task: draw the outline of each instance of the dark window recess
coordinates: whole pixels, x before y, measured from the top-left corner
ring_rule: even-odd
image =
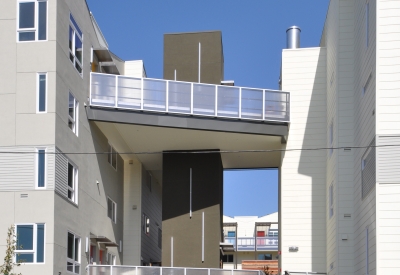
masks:
[[[223,255],[223,262],[228,263],[233,263],[234,259],[234,255],[230,254],[227,254]]]

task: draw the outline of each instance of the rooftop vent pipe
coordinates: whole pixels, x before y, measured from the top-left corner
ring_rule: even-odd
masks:
[[[300,48],[300,34],[301,30],[300,28],[296,26],[291,26],[293,27],[289,27],[286,32],[287,36],[287,49],[293,49]]]

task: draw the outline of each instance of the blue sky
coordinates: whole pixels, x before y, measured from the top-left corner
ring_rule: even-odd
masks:
[[[234,80],[236,86],[277,89],[281,63],[281,53],[286,44],[286,29],[294,24],[301,28],[301,47],[318,47],[328,7],[329,0],[213,0],[145,0],[87,0],[89,6],[109,44],[110,50],[125,60],[143,59],[148,77],[163,78],[163,33],[215,30],[222,30],[225,67],[225,80]],[[253,215],[260,216],[277,211],[277,171],[261,170],[263,171],[228,171],[224,172],[225,186],[225,199],[224,212],[228,215]]]

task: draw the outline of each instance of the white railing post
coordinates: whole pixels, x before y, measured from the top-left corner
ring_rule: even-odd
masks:
[[[217,117],[218,113],[218,87],[216,84],[215,89],[215,117]]]
[[[166,112],[170,111],[169,110],[169,82],[170,81],[166,80]]]
[[[184,275],[186,275],[186,268],[184,268]]]
[[[160,275],[162,275],[162,267],[160,267]]]
[[[118,75],[116,75],[115,78],[116,82],[115,80],[115,108],[118,108]]]
[[[111,266],[110,269],[110,275],[114,274],[113,273],[113,266]]]
[[[136,265],[135,270],[135,275],[138,275],[138,267]]]
[[[239,91],[239,118],[241,118],[241,111],[242,107],[241,109],[242,103],[242,89],[240,86]]]
[[[144,80],[145,79],[141,78],[141,110],[145,109],[144,108]]]
[[[191,83],[191,104],[190,111],[191,109],[191,114],[193,114],[193,103],[194,99],[193,94],[194,96],[193,88],[193,86],[194,88],[193,83]]]
[[[265,96],[266,90],[263,90],[263,94],[262,99],[263,103],[262,101],[262,119],[265,120]]]
[[[210,268],[208,268],[208,275],[210,275]]]
[[[91,71],[90,76],[90,80],[89,95],[89,104],[92,105],[92,84],[93,86],[92,77],[93,73]]]

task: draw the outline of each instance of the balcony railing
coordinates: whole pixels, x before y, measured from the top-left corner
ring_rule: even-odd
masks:
[[[265,121],[290,122],[290,96],[288,92],[230,86],[175,81],[144,78],[138,78],[115,75],[95,73],[91,73],[90,105],[92,106],[169,113],[183,114],[187,115],[204,116],[260,121]]]
[[[250,237],[238,237],[237,240],[238,244],[237,247],[237,251],[255,251],[255,250],[257,246],[257,251],[277,251],[278,249],[278,237],[256,237],[258,238]],[[233,245],[236,250],[236,238],[234,237],[225,237],[225,242],[227,242],[233,244]]]
[[[87,267],[88,275],[261,275],[261,271],[249,270],[238,270],[216,269],[197,268],[163,267],[154,267],[132,266],[121,266],[99,265],[90,265]]]

